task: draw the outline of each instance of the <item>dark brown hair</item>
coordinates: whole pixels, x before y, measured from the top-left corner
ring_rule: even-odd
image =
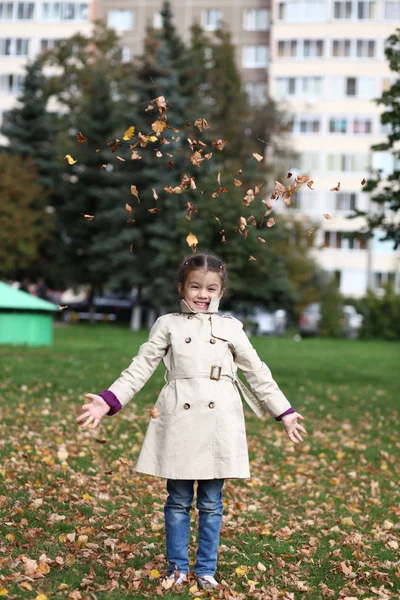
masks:
[[[221,281],[222,290],[225,290],[228,284],[228,276],[226,266],[222,260],[217,255],[213,253],[199,252],[185,258],[180,266],[178,273],[178,282],[183,288],[190,271],[198,269],[203,269],[219,273]]]

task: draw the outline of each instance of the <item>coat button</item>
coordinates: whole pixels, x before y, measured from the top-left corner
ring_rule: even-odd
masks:
[[[216,339],[212,338],[211,337],[210,342],[211,344],[215,344],[216,343]]]
[[[215,403],[214,402],[210,402],[208,406],[209,406],[209,408],[213,409],[215,407]]]
[[[188,336],[185,340],[186,343],[190,343],[191,342],[191,338],[189,337]]]
[[[186,410],[190,408],[190,404],[186,403],[184,405],[184,409],[186,409]]]
[[[187,318],[189,319],[193,319],[194,318],[193,315],[189,315]]]

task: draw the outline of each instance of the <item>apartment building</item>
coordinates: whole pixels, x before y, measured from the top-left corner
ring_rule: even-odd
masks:
[[[264,103],[267,92],[267,71],[269,60],[270,0],[196,0],[170,0],[176,27],[185,42],[189,42],[191,25],[196,22],[202,25],[205,31],[214,31],[224,22],[231,31],[237,54],[237,63],[240,67],[245,85],[250,97],[254,103]],[[141,54],[147,27],[161,28],[162,22],[160,11],[163,4],[163,0],[96,0],[96,17],[103,20],[120,34],[125,60],[130,60],[132,56]]]
[[[346,238],[345,233],[362,228],[363,218],[352,220],[345,218],[354,208],[369,209],[369,195],[363,192],[361,182],[368,174],[371,167],[383,169],[384,173],[392,172],[395,158],[387,152],[371,153],[370,146],[385,139],[385,130],[380,123],[381,108],[373,100],[389,87],[394,79],[394,73],[389,70],[384,53],[385,41],[400,25],[400,1],[377,1],[288,0],[272,2],[271,59],[269,73],[269,87],[271,95],[287,110],[287,126],[289,138],[298,156],[296,163],[288,166],[288,170],[309,174],[314,181],[314,191],[307,188],[296,195],[293,206],[286,210],[311,217],[321,227],[313,239],[316,256],[324,268],[335,273],[339,280],[342,293],[356,297],[364,294],[368,286],[376,289],[389,280],[395,280],[399,287],[400,259],[391,242],[380,242],[378,233],[370,244]],[[339,183],[340,191],[329,191]],[[323,214],[331,215],[331,219],[323,218]]]
[[[75,1],[61,2],[36,0],[28,2],[10,1],[0,3],[0,126],[7,113],[15,104],[22,87],[24,78],[24,67],[27,61],[34,59],[37,54],[51,48],[56,40],[69,37],[78,32],[88,34],[91,29],[91,1]]]

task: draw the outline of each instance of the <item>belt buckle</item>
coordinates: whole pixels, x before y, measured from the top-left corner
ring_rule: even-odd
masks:
[[[218,381],[220,380],[221,370],[221,366],[213,365],[212,365],[210,373],[210,379]],[[216,376],[214,376],[214,369],[218,369],[218,375]]]

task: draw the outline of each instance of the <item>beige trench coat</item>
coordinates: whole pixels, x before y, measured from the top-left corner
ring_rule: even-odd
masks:
[[[159,318],[151,329],[148,341],[141,346],[137,355],[110,388],[124,407],[148,380],[162,359],[167,369],[166,380],[155,405],[161,415],[157,418],[151,418],[136,466],[136,471],[156,476],[173,479],[248,478],[250,473],[243,407],[238,388],[255,413],[261,417],[267,412],[274,418],[290,408],[290,404],[276,384],[268,367],[261,361],[243,329],[242,323],[235,318],[217,315],[219,299],[214,296],[206,313],[193,312],[183,299],[181,303],[182,312],[169,314]],[[236,377],[237,367],[243,372],[251,389],[251,393]]]

